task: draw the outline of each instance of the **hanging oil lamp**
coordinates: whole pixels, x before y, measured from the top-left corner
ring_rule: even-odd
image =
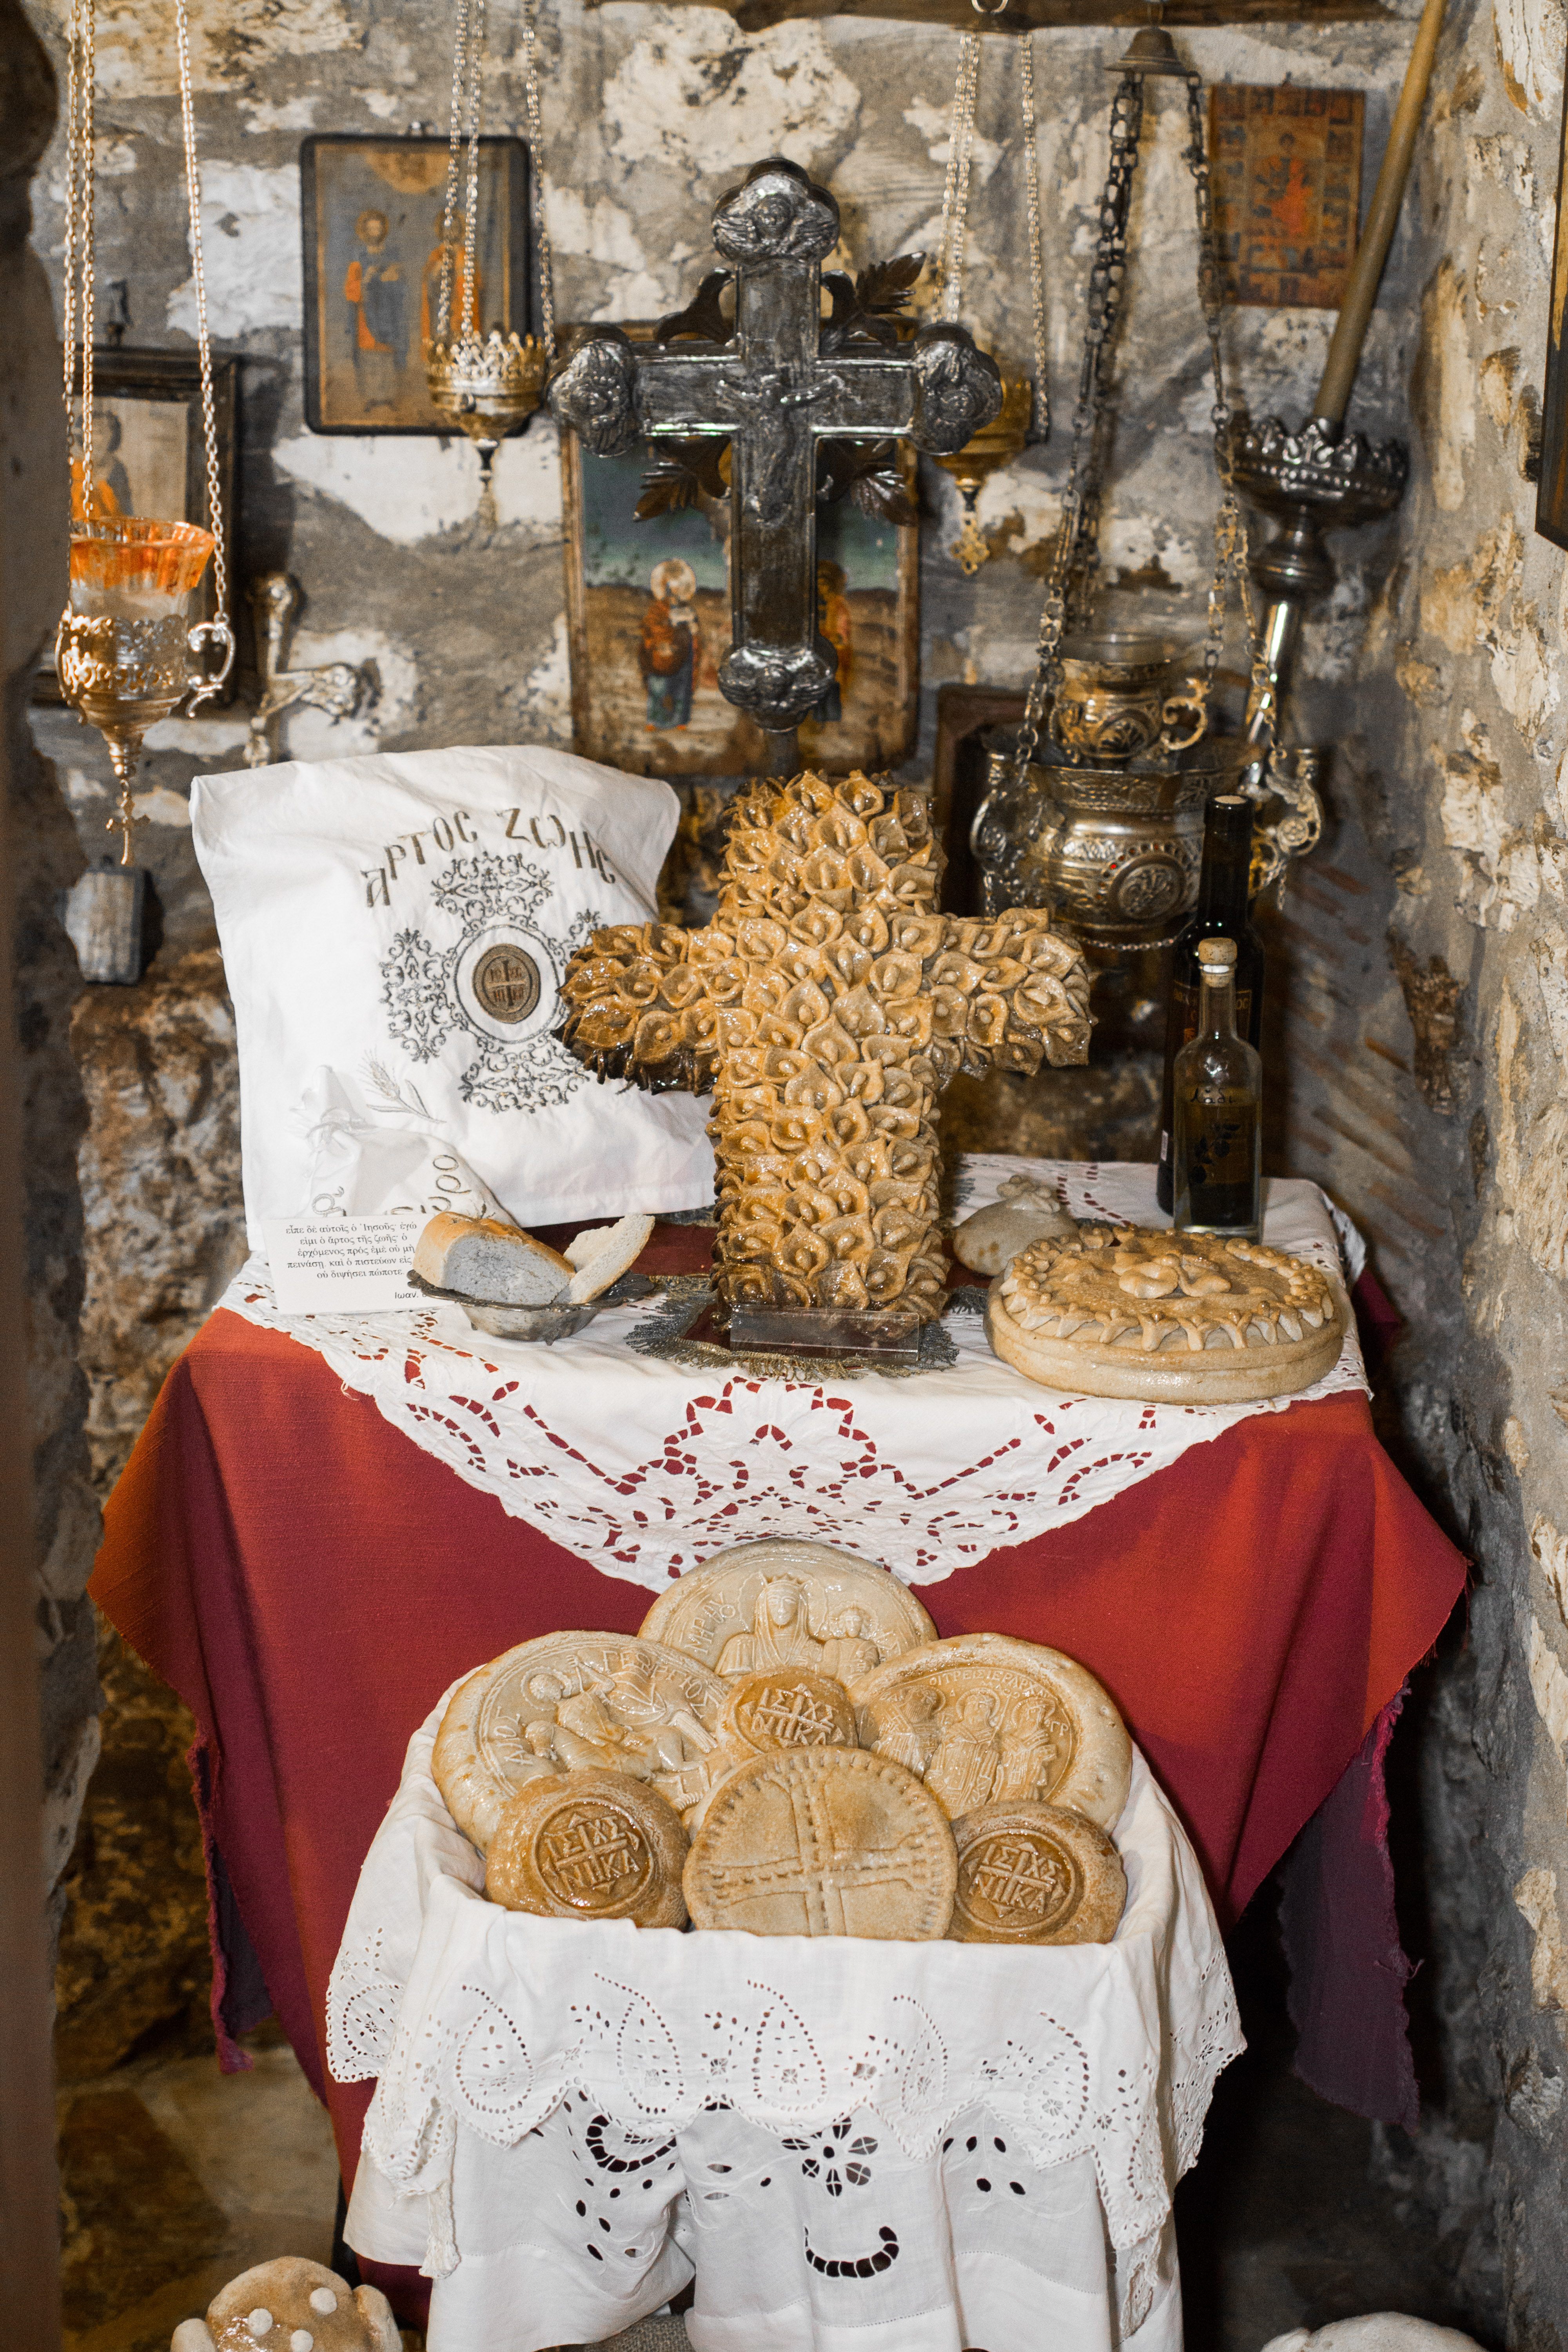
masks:
[[[522,336],[496,325],[483,335],[479,318],[478,228],[484,0],[458,0],[450,135],[437,336],[427,348],[426,378],[432,404],[475,444],[481,467],[480,521],[489,530],[498,523],[491,467],[500,441],[527,422],[538,407],[555,352],[550,250],[541,191],[536,197],[536,248],[539,256],[542,336]],[[524,17],[526,102],[536,191],[539,185],[541,111],[536,59],[536,0],[531,0]],[[460,278],[455,286],[458,248],[455,235],[464,139],[467,145]]]
[[[193,711],[220,690],[232,667],[236,643],[226,618],[226,571],[201,236],[199,170],[195,146],[186,0],[174,0],[198,341],[209,530],[182,520],[110,514],[98,487],[93,460],[95,0],[71,0],[68,52],[68,138],[64,322],[65,401],[73,452],[68,601],[57,634],[57,667],[63,697],[107,741],[120,791],[107,830],[121,834],[120,866],[132,867],[133,774],[147,729],[181,710]],[[195,620],[196,597],[209,561],[213,563],[216,619]]]
[[[1035,376],[1004,374],[1004,402],[996,417],[959,451],[935,459],[953,478],[960,494],[963,517],[960,534],[948,551],[969,577],[988,560],[990,550],[975,519],[979,493],[991,476],[1011,463],[1026,446],[1044,443],[1050,434],[1041,215],[1031,32],[1026,28],[1019,37],[1021,158],[1030,266]],[[959,68],[942,218],[943,314],[956,320],[962,288],[962,266],[980,54],[978,36],[966,36]],[[972,0],[980,15],[998,15],[1006,2],[989,9]]]

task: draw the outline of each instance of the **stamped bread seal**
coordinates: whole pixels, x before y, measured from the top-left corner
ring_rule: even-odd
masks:
[[[484,1890],[490,1900],[510,1910],[593,1920],[630,1919],[642,1927],[682,1927],[688,1919],[680,1878],[689,1843],[675,1811],[655,1789],[616,1770],[584,1770],[531,1781],[505,1806],[489,1846]]]
[[[1043,1801],[1075,1809],[1109,1829],[1126,1802],[1131,1748],[1123,1722],[1105,1690],[1085,1668],[1058,1651],[1002,1635],[975,1633],[928,1643],[876,1669],[852,1687],[862,1747],[896,1760],[919,1776],[952,1820],[993,1804]]]
[[[504,1809],[520,1789],[533,1781],[591,1770],[619,1772],[648,1783],[680,1814],[696,1804],[710,1786],[710,1759],[729,1687],[698,1661],[640,1637],[572,1631],[522,1643],[482,1667],[461,1685],[447,1706],[433,1750],[432,1773],[453,1819],[482,1853],[488,1848]]]
[[[987,1297],[986,1329],[994,1352],[1028,1378],[1066,1392],[1187,1404],[1251,1402],[1295,1393],[1328,1374],[1338,1360],[1345,1332],[1345,1308],[1337,1286],[1313,1265],[1259,1243],[1215,1235],[1130,1229],[1091,1233],[1066,1244],[1044,1239],[1015,1257]]]
[[[687,1860],[684,1881],[687,1906],[698,1928],[744,1930],[760,1935],[847,1936],[883,1939],[930,1940],[947,1933],[958,1867],[951,1827],[938,1802],[905,1768],[853,1748],[795,1747],[763,1755],[735,1771],[713,1794]]]
[[[1037,1945],[1095,1943],[1111,1939],[1127,1897],[1125,1873],[1114,1843],[1104,1831],[1075,1811],[1038,1802],[988,1805],[952,1822],[959,1875],[949,1936],[952,1940]]]
[[[762,1539],[715,1554],[658,1594],[642,1624],[644,1636],[700,1659],[721,1675],[735,1677],[786,1667],[806,1667],[848,1685],[877,1664],[935,1636],[931,1621],[913,1595],[886,1570],[831,1546],[792,1539]]]

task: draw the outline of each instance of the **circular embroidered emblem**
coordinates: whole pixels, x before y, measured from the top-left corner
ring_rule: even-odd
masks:
[[[534,960],[517,943],[507,940],[489,947],[474,965],[470,982],[478,1006],[493,1019],[510,1024],[526,1020],[539,1003],[541,992],[540,973]]]

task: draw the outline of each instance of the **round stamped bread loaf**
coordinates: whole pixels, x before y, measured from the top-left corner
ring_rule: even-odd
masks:
[[[687,1906],[698,1928],[743,1930],[761,1935],[851,1936],[877,1939],[932,1940],[946,1934],[958,1867],[951,1829],[939,1804],[904,1768],[852,1748],[795,1748],[760,1756],[725,1780],[712,1797],[688,1858],[684,1881]]]
[[[550,1916],[600,1920],[629,1918],[642,1927],[683,1927],[688,1920],[681,1879],[689,1841],[673,1809],[654,1789],[618,1772],[584,1770],[531,1782],[505,1808],[486,1855],[486,1896],[507,1909]]]
[[[426,1284],[488,1305],[544,1305],[564,1295],[576,1271],[571,1260],[521,1229],[489,1219],[472,1219],[445,1212],[431,1220],[423,1230],[414,1255],[413,1269]]]
[[[1344,1342],[1345,1309],[1337,1286],[1307,1261],[1250,1241],[1133,1228],[1086,1234],[1072,1244],[1040,1242],[1016,1257],[987,1299],[986,1328],[993,1351],[1031,1380],[1066,1392],[1186,1404],[1251,1402],[1299,1392],[1331,1371]]]
[[[730,1548],[688,1570],[657,1596],[642,1623],[643,1635],[693,1656],[729,1678],[789,1665],[805,1667],[849,1684],[875,1664],[935,1636],[933,1622],[912,1593],[885,1569],[840,1549],[808,1540],[766,1538]]]
[[[456,1823],[483,1853],[509,1802],[524,1785],[584,1770],[611,1769],[649,1783],[680,1813],[698,1801],[710,1784],[708,1765],[728,1686],[696,1660],[639,1637],[572,1631],[521,1643],[471,1675],[452,1696],[438,1731],[432,1756],[432,1775]]]
[[[1109,1829],[1126,1802],[1132,1748],[1121,1717],[1106,1692],[1089,1672],[1063,1653],[1005,1636],[980,1633],[936,1642],[905,1654],[868,1674],[852,1688],[862,1747],[893,1759],[919,1775],[952,1820],[995,1802],[1046,1801],[1075,1809]]]
[[[1126,1877],[1121,1856],[1107,1832],[1074,1810],[1037,1802],[988,1806],[952,1822],[959,1864],[950,1939],[1010,1944],[1053,1945],[1106,1942],[1112,1937],[1126,1902]]]

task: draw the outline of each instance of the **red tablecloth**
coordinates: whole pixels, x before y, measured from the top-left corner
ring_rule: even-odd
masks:
[[[449,1682],[514,1643],[568,1626],[634,1632],[649,1602],[646,1590],[600,1574],[422,1453],[300,1344],[218,1311],[173,1370],[110,1505],[92,1591],[109,1618],[197,1716],[204,1749],[197,1776],[212,1835],[218,1945],[244,1946],[224,1916],[236,1905],[279,2020],[332,2116],[346,2179],[353,2179],[366,2089],[329,2084],[321,2054],[323,1996],[360,1864],[397,1781],[406,1740]],[[1058,1646],[1090,1666],[1112,1694],[1192,1834],[1223,1920],[1233,1919],[1337,1784],[1441,1628],[1464,1583],[1464,1562],[1412,1496],[1376,1442],[1363,1398],[1346,1395],[1251,1418],[1069,1526],[921,1589],[942,1634],[989,1628]],[[1408,2118],[1407,2094],[1353,2083],[1341,2096]],[[1333,1871],[1320,1853],[1313,1868],[1332,1896]]]

